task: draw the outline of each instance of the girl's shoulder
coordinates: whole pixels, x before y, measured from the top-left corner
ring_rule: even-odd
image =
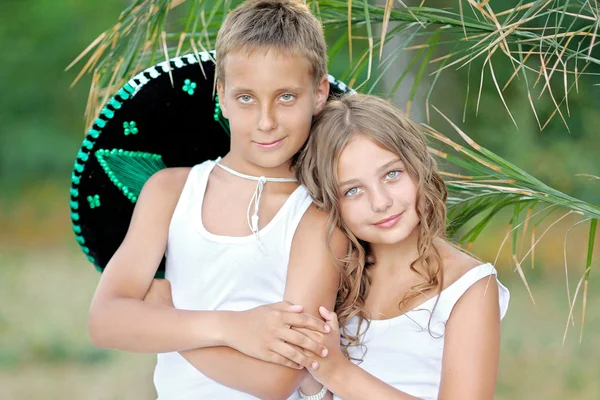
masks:
[[[444,288],[448,287],[458,280],[467,273],[475,268],[482,266],[484,262],[472,256],[456,246],[446,241],[441,241],[435,245],[440,255],[442,262],[444,281]]]
[[[505,315],[510,297],[509,290],[497,279],[497,272],[492,264],[481,261],[449,243],[437,247],[443,262],[444,286],[440,298],[441,311],[446,320],[450,317],[457,303],[473,302],[475,308],[481,305],[481,301],[484,296],[489,300],[491,304],[499,304],[501,319]],[[497,285],[490,285],[493,281]]]

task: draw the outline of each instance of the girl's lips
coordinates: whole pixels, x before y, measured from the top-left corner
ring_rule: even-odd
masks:
[[[267,143],[254,142],[259,148],[269,150],[275,149],[279,147],[283,142],[285,138],[283,138],[276,141],[271,142]]]
[[[394,226],[398,221],[402,215],[404,213],[400,213],[375,223],[374,225],[380,228],[389,228]]]

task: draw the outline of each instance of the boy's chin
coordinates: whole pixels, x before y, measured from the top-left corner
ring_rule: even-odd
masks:
[[[296,153],[292,153],[288,151],[275,151],[277,152],[252,154],[251,158],[251,162],[256,165],[262,168],[276,168],[280,167],[284,165],[288,165],[293,157]]]

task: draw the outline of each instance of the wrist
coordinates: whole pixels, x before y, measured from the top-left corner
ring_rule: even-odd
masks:
[[[302,382],[299,387],[303,394],[309,396],[314,395],[320,392],[324,386],[323,384],[316,380],[308,373],[307,376]]]
[[[224,346],[231,347],[231,334],[236,331],[232,326],[234,325],[233,320],[236,313],[231,311],[200,311],[201,315],[196,320],[196,337],[204,338],[201,340],[205,345],[201,347],[209,347]]]
[[[330,369],[331,372],[325,376],[323,376],[322,382],[331,392],[335,393],[339,392],[339,388],[344,385],[348,383],[349,374],[354,366],[354,364],[345,358],[343,356],[338,364],[337,362],[334,367]]]

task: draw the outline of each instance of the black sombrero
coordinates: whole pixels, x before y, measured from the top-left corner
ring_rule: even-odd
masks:
[[[87,134],[77,155],[72,176],[70,195],[71,220],[76,239],[89,260],[98,270],[102,271],[125,237],[137,198],[146,180],[158,170],[168,167],[192,166],[207,160],[223,156],[229,151],[229,131],[227,120],[223,118],[213,96],[214,80],[214,52],[190,54],[157,64],[134,76],[103,108]],[[330,97],[352,91],[346,85],[328,76],[331,88]],[[164,276],[164,258],[157,273],[157,277]]]

